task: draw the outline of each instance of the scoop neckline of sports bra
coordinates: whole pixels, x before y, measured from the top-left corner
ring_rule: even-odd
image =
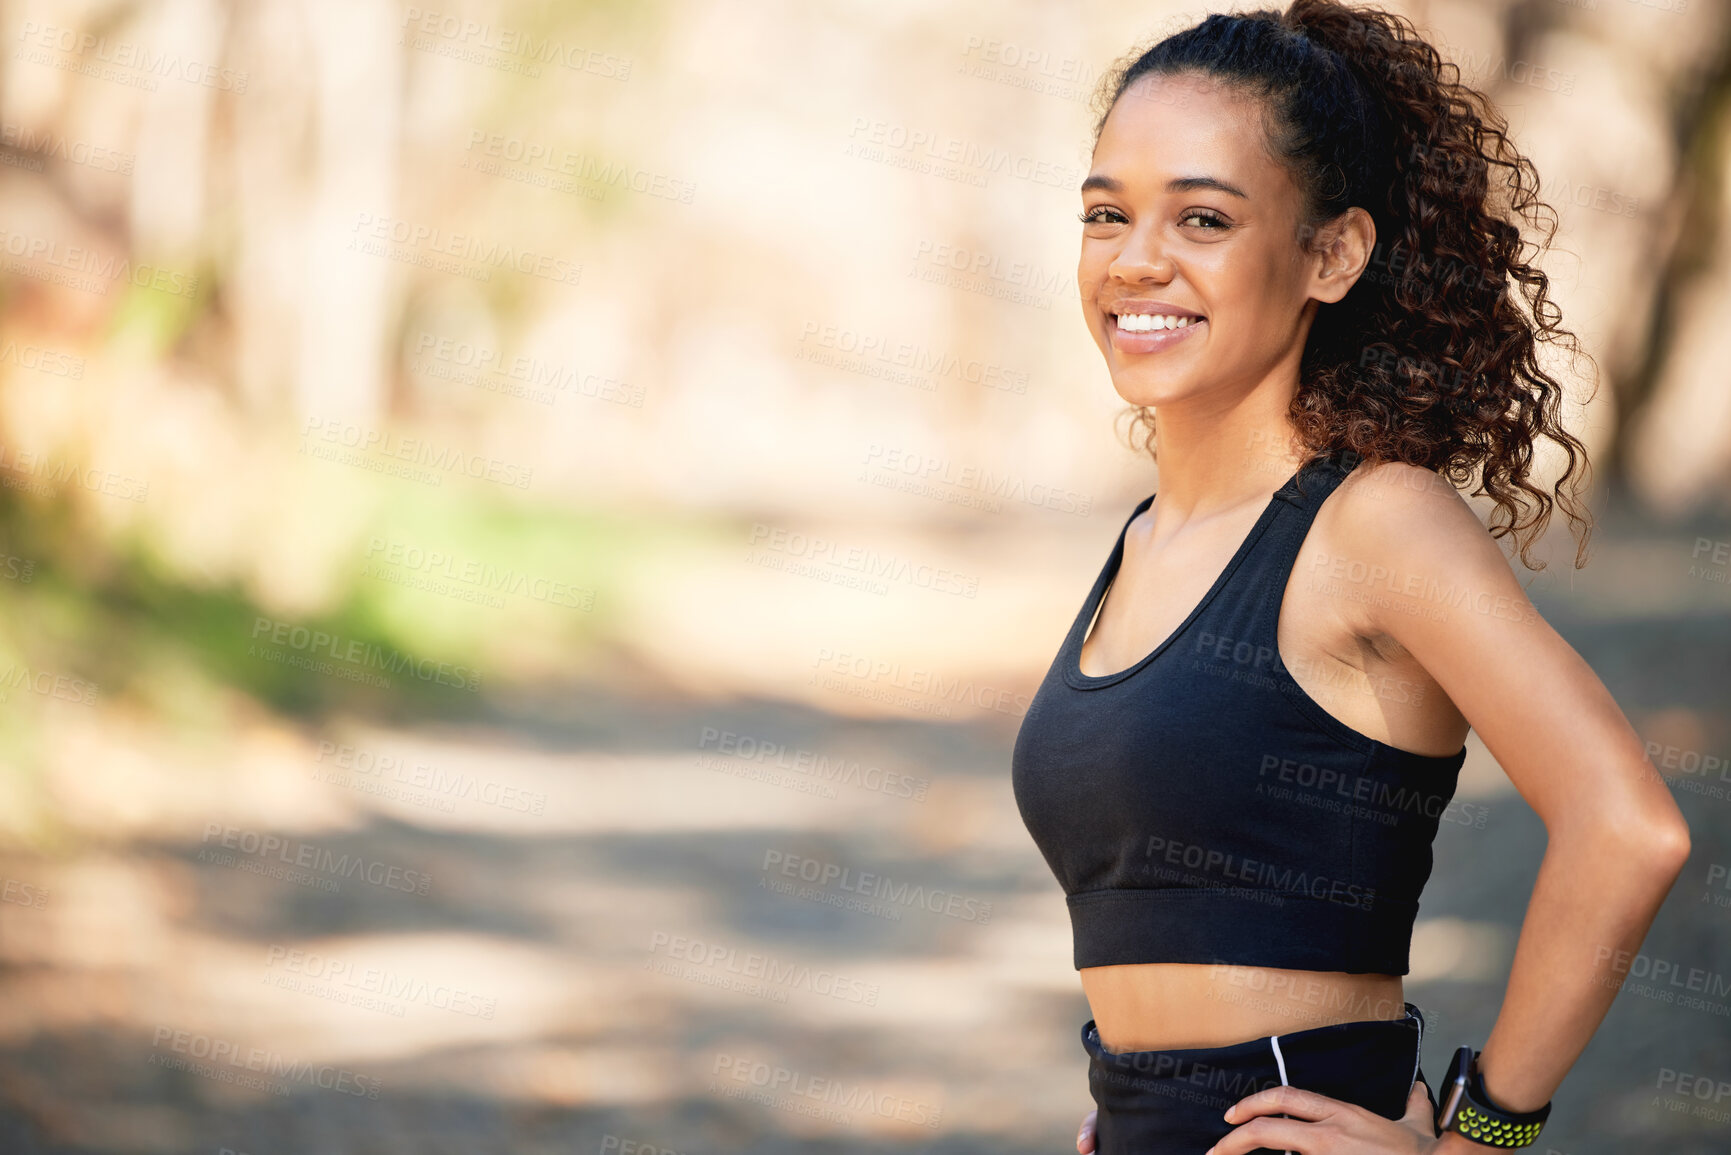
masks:
[[[1090,595],[1080,628],[1074,626],[1065,642],[1064,679],[1073,688],[1086,691],[1104,688],[1135,675],[1178,640],[1210,604],[1273,520],[1279,502],[1297,493],[1299,480],[1306,467],[1301,467],[1272,497],[1234,555],[1198,604],[1165,641],[1129,668],[1107,675],[1087,675],[1079,669],[1080,646],[1121,563],[1123,544],[1131,517],[1121,529],[1113,553]],[[1297,682],[1280,661],[1276,675],[1292,702],[1328,733],[1351,748],[1367,754],[1385,753],[1423,765],[1439,767],[1460,766],[1468,752],[1467,743],[1451,754],[1432,755],[1395,746],[1357,730],[1326,711]],[[1135,509],[1138,514],[1151,505],[1157,494],[1151,494]]]
[[[1267,528],[1278,505],[1289,492],[1294,492],[1306,467],[1302,466],[1272,494],[1250,530],[1202,598],[1171,634],[1146,655],[1125,669],[1105,675],[1088,675],[1080,669],[1080,652],[1102,604],[1121,567],[1124,543],[1130,522],[1149,507],[1157,496],[1157,491],[1143,500],[1122,528],[1106,567],[1085,605],[1080,631],[1073,631],[1066,648],[1065,678],[1073,687],[1084,689],[1101,688],[1129,677],[1155,660],[1185,633],[1218,594]]]

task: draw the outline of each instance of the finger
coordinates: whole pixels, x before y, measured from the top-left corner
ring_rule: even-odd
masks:
[[[1083,1120],[1077,1139],[1077,1150],[1080,1155],[1091,1155],[1095,1148],[1095,1135],[1097,1112],[1097,1108],[1088,1113]]]
[[[1406,1104],[1406,1110],[1400,1121],[1418,1128],[1423,1134],[1434,1137],[1434,1111],[1427,1087],[1421,1082],[1415,1081]]]
[[[1332,1149],[1331,1143],[1336,1134],[1334,1127],[1300,1120],[1262,1116],[1235,1128],[1207,1151],[1204,1155],[1244,1155],[1262,1148],[1302,1155],[1319,1155]]]
[[[1288,1115],[1311,1121],[1319,1121],[1341,1113],[1363,1110],[1357,1106],[1313,1092],[1292,1086],[1283,1085],[1266,1089],[1241,1099],[1230,1107],[1223,1116],[1227,1122],[1241,1124],[1257,1116]]]

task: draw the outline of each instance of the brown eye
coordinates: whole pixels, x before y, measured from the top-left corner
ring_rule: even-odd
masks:
[[[1097,223],[1103,219],[1101,214],[1108,214],[1121,220],[1122,216],[1114,210],[1102,206],[1098,206],[1079,215],[1078,219],[1083,223]]]
[[[1222,218],[1210,212],[1198,210],[1185,215],[1182,220],[1196,219],[1211,222],[1213,227],[1203,231],[1216,231],[1216,229],[1229,227],[1228,223]]]

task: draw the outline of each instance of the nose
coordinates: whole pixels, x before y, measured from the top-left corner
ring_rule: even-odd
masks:
[[[1109,274],[1115,279],[1132,282],[1169,279],[1172,274],[1172,266],[1151,222],[1130,231],[1110,263]]]

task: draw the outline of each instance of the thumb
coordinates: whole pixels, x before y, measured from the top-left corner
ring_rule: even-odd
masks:
[[[1094,1133],[1096,1128],[1097,1108],[1092,1110],[1085,1116],[1078,1134],[1077,1149],[1079,1155],[1091,1155],[1096,1146]]]
[[[1435,1112],[1427,1085],[1421,1081],[1415,1081],[1409,1093],[1405,1113],[1399,1122],[1416,1130],[1427,1137],[1435,1137]]]

